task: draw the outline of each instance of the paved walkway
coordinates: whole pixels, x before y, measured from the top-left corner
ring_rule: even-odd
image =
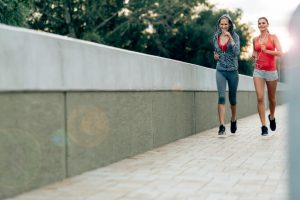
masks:
[[[278,128],[275,134],[265,137],[260,136],[260,126],[258,114],[238,120],[238,135],[221,138],[216,137],[217,128],[212,129],[175,142],[153,150],[118,162],[110,165],[66,180],[16,197],[10,200],[146,200],[150,199],[161,200],[183,200],[187,199],[204,200],[287,200],[287,169],[286,162],[287,144],[286,106],[280,106],[277,110],[277,116]],[[229,130],[229,124],[226,129]]]

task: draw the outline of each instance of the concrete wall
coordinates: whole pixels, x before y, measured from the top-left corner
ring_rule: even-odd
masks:
[[[9,196],[47,184],[55,181],[62,180],[66,175],[65,167],[66,163],[65,159],[66,155],[64,144],[57,145],[53,141],[57,135],[63,134],[65,126],[64,121],[64,95],[57,93],[0,93],[0,164],[0,199]]]
[[[0,25],[0,174],[0,199],[11,196],[79,174],[146,151],[216,126],[218,125],[217,112],[217,97],[214,70],[177,61],[142,54],[59,36]],[[243,117],[256,112],[256,98],[251,77],[240,76],[238,99],[239,104],[238,116]],[[229,112],[227,112],[227,123],[229,119]]]
[[[214,70],[207,68],[172,60],[119,49],[102,45],[69,38],[50,34],[0,25],[0,42],[1,46],[0,51],[0,91],[111,91],[168,91],[172,90],[187,91],[215,91],[216,87]],[[240,81],[239,90],[248,91],[254,91],[253,84],[250,78],[245,76],[241,76]]]

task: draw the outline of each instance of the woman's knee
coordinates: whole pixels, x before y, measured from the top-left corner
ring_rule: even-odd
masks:
[[[232,93],[230,94],[229,95],[229,101],[231,105],[236,105],[237,101],[236,93]]]
[[[257,97],[257,101],[260,105],[260,103],[264,103],[264,97],[263,96],[261,97]]]
[[[233,106],[237,104],[237,102],[236,98],[230,98],[229,101],[230,101],[230,105]]]
[[[219,96],[218,103],[219,104],[225,104],[225,96]]]
[[[272,104],[276,104],[276,98],[269,98],[269,102]]]

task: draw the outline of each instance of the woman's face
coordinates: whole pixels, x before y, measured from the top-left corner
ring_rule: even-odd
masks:
[[[265,19],[262,19],[258,20],[258,27],[260,31],[264,31],[268,29],[268,23]]]
[[[230,23],[229,25],[229,20],[226,18],[222,18],[220,21],[219,26],[222,31],[228,31],[229,29]]]

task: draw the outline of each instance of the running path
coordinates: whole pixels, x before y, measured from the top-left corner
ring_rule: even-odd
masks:
[[[223,138],[217,137],[217,127],[147,152],[83,174],[46,187],[23,194],[9,200],[146,200],[150,199],[157,200],[183,200],[187,199],[194,200],[287,200],[287,123],[287,106],[278,106],[276,112],[277,129],[275,134],[263,138],[260,134],[260,122],[257,114],[238,120],[238,130],[236,135]],[[230,128],[228,123],[226,129],[228,133]]]

